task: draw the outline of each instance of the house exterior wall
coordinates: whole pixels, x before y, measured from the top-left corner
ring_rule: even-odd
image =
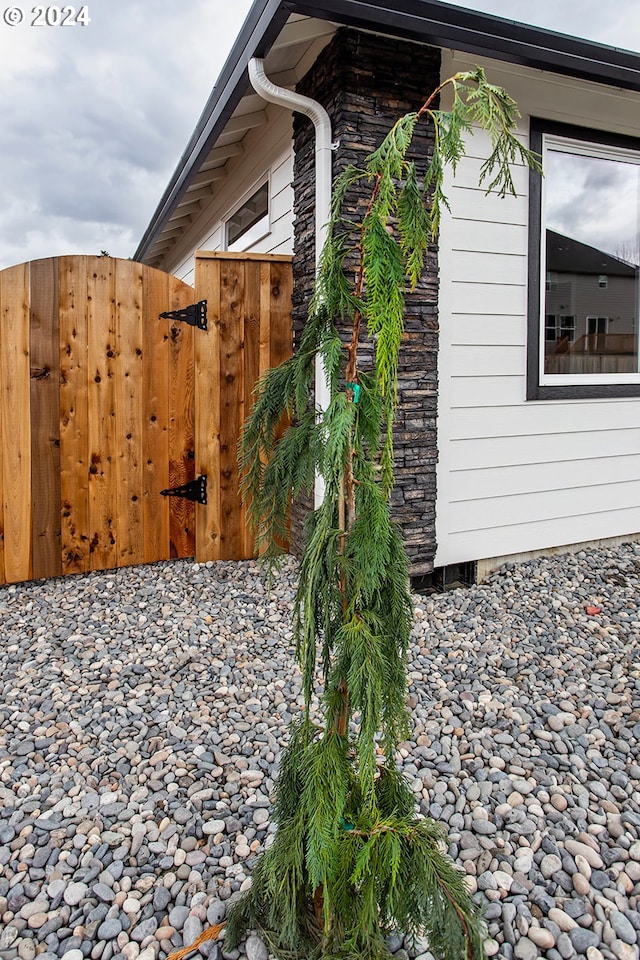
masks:
[[[429,47],[341,28],[297,87],[298,92],[318,100],[326,108],[332,120],[334,140],[340,142],[334,158],[334,177],[350,163],[361,164],[365,156],[378,146],[395,121],[407,111],[418,108],[439,83],[440,51]],[[435,471],[437,456],[435,427],[437,386],[438,321],[437,316],[437,253],[433,249],[428,256],[424,278],[415,293],[407,296],[405,335],[399,370],[400,402],[395,432],[396,462],[395,466],[396,488],[393,495],[393,513],[402,528],[413,574],[423,574],[432,570],[435,550]],[[295,335],[299,335],[304,322],[315,273],[314,226],[314,130],[309,120],[296,114],[294,121],[294,150],[295,231],[293,315]],[[431,152],[431,133],[425,125],[416,130],[415,154],[422,164]],[[302,501],[295,506],[292,527],[292,546],[300,545],[302,520],[310,505]]]
[[[637,279],[633,277],[609,276],[607,289],[599,289],[597,274],[559,273],[552,275],[558,286],[545,294],[545,309],[547,313],[557,314],[561,313],[572,314],[576,319],[576,339],[587,334],[587,317],[594,316],[608,317],[609,322],[609,332],[613,334],[630,334],[634,332],[638,309],[637,296]]]
[[[468,153],[454,180],[449,174],[446,189],[453,213],[444,217],[440,234],[440,335],[438,425],[437,566],[508,555],[603,538],[635,535],[640,529],[640,398],[526,401],[527,266],[528,256],[528,172],[522,167],[516,170],[517,198],[486,197],[477,182],[482,159],[487,156],[487,139],[479,134],[469,140]],[[638,137],[640,97],[636,94],[448,51],[443,53],[442,78],[481,62],[490,81],[504,86],[517,102],[523,118],[520,125],[523,141],[527,143],[530,115]]]
[[[194,284],[194,252],[200,249],[212,251],[224,249],[224,220],[268,178],[270,185],[270,214],[269,233],[247,249],[247,252],[289,254],[293,253],[293,191],[292,118],[289,112],[273,105],[267,105],[268,123],[250,132],[244,140],[244,157],[234,159],[232,169],[227,178],[217,187],[211,203],[207,204],[170,256],[163,268],[188,283]]]

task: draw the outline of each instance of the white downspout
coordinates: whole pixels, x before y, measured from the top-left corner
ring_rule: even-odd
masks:
[[[315,266],[317,275],[322,250],[326,239],[331,207],[332,163],[332,153],[336,146],[332,141],[331,121],[327,112],[321,104],[310,98],[276,85],[265,75],[263,59],[253,58],[248,63],[249,78],[254,89],[263,99],[302,113],[310,118],[314,124],[316,136],[315,155]],[[330,399],[330,393],[325,370],[321,363],[316,363],[315,378],[315,392],[316,404],[323,411],[327,409]],[[319,506],[323,499],[324,491],[321,478],[317,477],[315,488],[315,507]]]

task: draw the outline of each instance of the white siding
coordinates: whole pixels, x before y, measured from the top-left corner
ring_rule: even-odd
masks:
[[[438,439],[437,565],[508,555],[603,538],[637,534],[640,530],[640,399],[529,401],[525,400],[528,188],[528,173],[523,167],[515,171],[516,198],[485,197],[477,182],[481,160],[487,155],[487,139],[480,133],[469,140],[469,155],[460,166],[457,177],[445,184],[453,212],[443,218],[439,244],[440,270],[440,331]],[[503,85],[516,101],[522,114],[521,131],[526,144],[530,115],[639,136],[640,95],[514,66],[484,61],[489,81]],[[444,51],[443,79],[478,62],[467,55]]]
[[[194,252],[201,249],[213,251],[223,249],[224,239],[223,221],[268,175],[270,182],[270,232],[249,248],[248,252],[293,254],[293,169],[292,116],[290,111],[270,105],[267,109],[268,124],[254,129],[243,139],[244,155],[227,162],[234,165],[225,181],[218,182],[210,200],[171,254],[163,268],[189,283],[194,282]]]

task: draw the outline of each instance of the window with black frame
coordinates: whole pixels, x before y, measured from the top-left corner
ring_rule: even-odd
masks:
[[[640,142],[540,121],[532,121],[531,147],[542,155],[543,175],[531,174],[528,378],[528,395],[531,400],[565,396],[640,395],[640,370],[638,348],[640,289]]]

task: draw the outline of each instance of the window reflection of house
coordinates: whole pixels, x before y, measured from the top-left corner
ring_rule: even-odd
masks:
[[[637,358],[639,267],[598,249],[548,229],[546,233],[545,336],[545,373],[566,374],[632,373],[637,371]]]

